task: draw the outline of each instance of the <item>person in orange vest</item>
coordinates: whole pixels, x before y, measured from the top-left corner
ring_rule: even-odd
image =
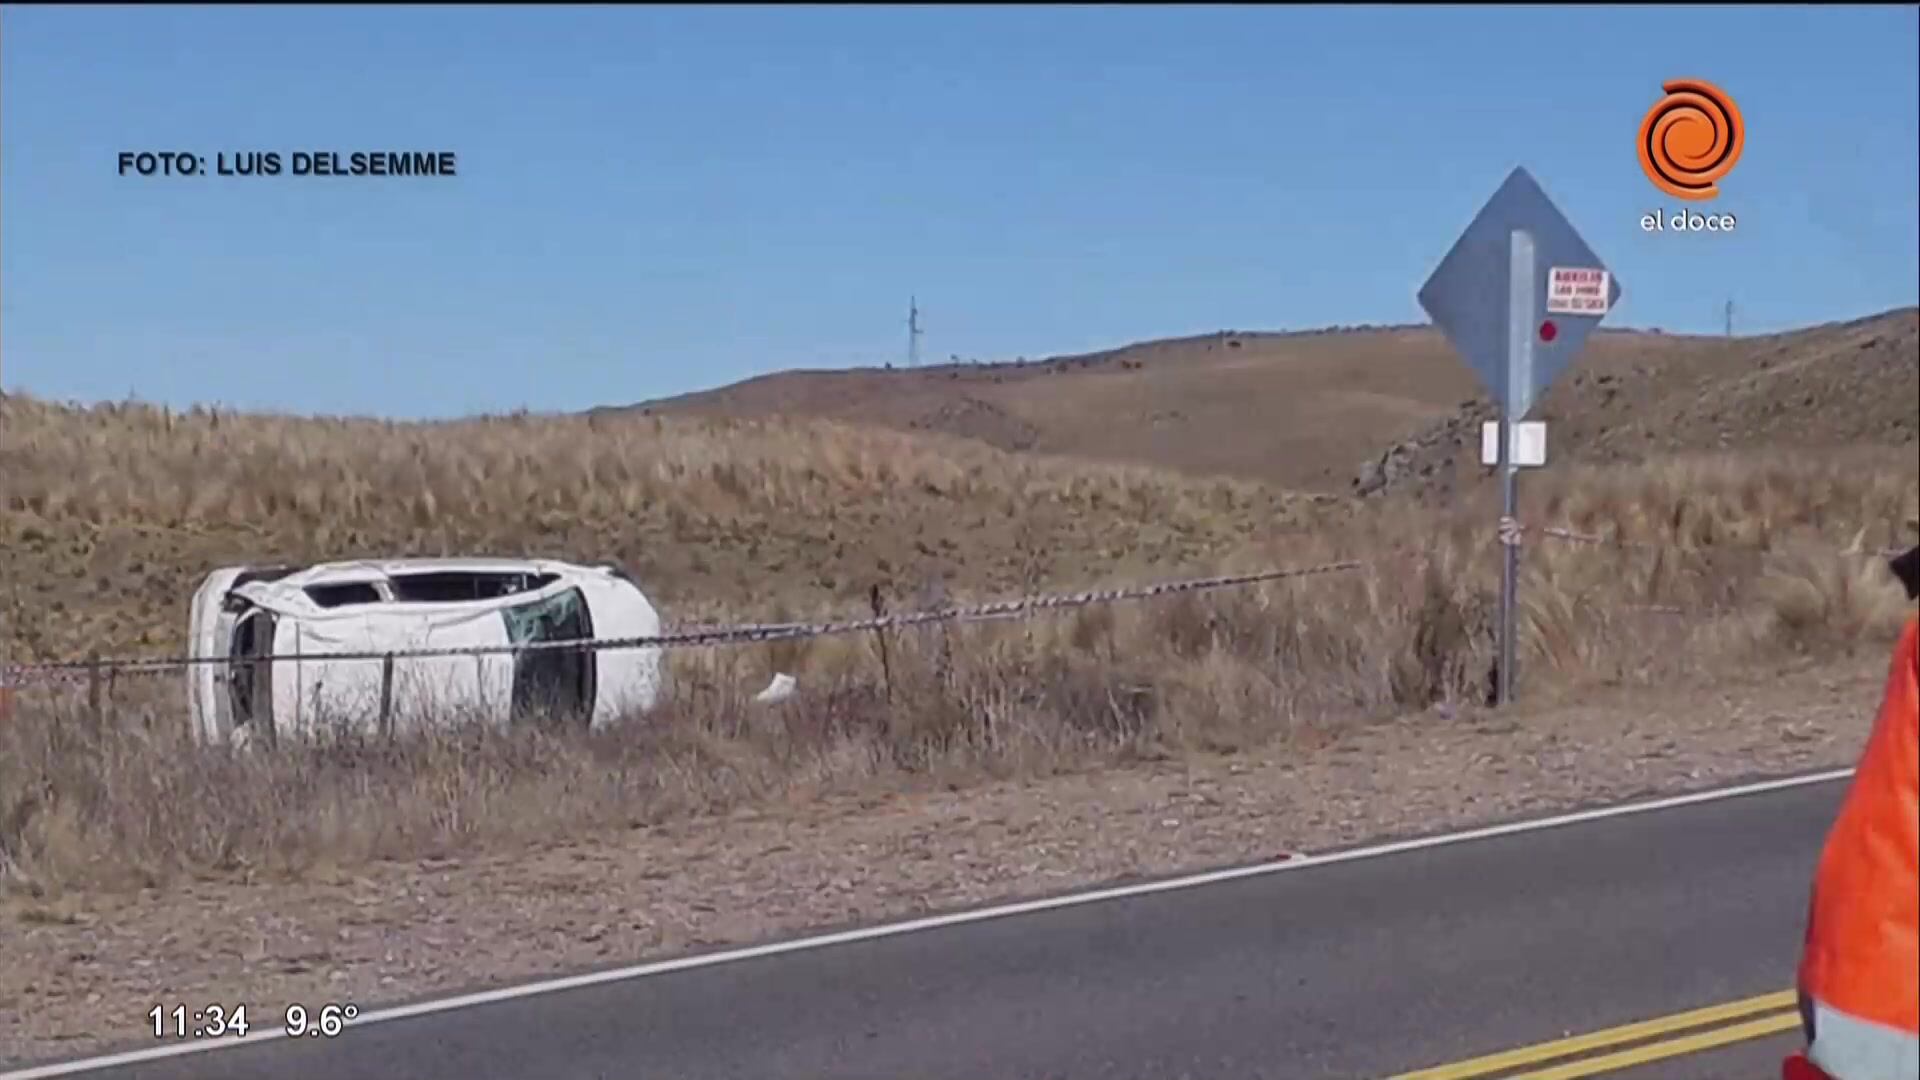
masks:
[[[1910,614],[1895,649],[1876,721],[1820,858],[1810,900],[1803,951],[1797,982],[1805,1049],[1785,1061],[1783,1080],[1920,1080],[1920,620]],[[1920,546],[1890,563],[1912,600],[1920,596]]]

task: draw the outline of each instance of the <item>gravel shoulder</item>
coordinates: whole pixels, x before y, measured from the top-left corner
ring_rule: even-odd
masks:
[[[1611,693],[1588,702],[1500,715],[1427,713],[1351,730],[1305,745],[927,793],[853,795],[466,858],[364,865],[290,884],[204,882],[140,894],[0,901],[0,1061],[42,1060],[152,1044],[147,1013],[156,1005],[246,1005],[250,1022],[268,1028],[286,1003],[352,1002],[364,1008],[831,926],[878,921],[1010,898],[1554,812],[1571,806],[1710,787],[1749,777],[1852,764],[1872,720],[1886,661],[1871,650],[1860,657],[1733,683]]]

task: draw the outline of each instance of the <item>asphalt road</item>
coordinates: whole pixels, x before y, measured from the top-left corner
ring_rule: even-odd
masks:
[[[1608,1080],[1779,1080],[1783,1059],[1804,1045],[1798,1029],[1715,1050],[1605,1074]]]
[[[252,1036],[240,1047],[87,1073],[112,1078],[494,1080],[860,1078],[879,1080],[1278,1078],[1377,1078],[1790,987],[1810,872],[1845,785],[1830,781],[1810,786],[707,967],[367,1025],[321,1041]],[[1612,1073],[1630,1079],[1775,1076],[1789,1034]]]

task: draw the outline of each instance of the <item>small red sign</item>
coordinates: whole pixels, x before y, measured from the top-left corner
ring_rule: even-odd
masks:
[[[1557,337],[1557,327],[1553,321],[1547,320],[1540,325],[1539,331],[1539,335],[1542,341],[1551,342]]]

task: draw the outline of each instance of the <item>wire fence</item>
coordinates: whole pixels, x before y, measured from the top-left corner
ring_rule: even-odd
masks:
[[[330,662],[482,656],[588,648],[594,651],[739,645],[910,628],[943,623],[972,623],[1029,617],[1045,612],[1355,571],[1389,560],[1349,560],[1295,568],[1285,568],[1060,594],[1039,594],[982,603],[863,617],[810,622],[746,623],[678,630],[654,636],[559,640],[434,648],[261,655],[249,655],[239,662],[260,663],[275,661]],[[237,661],[233,656],[216,655],[149,658],[97,658],[12,665],[6,670],[8,686],[34,682],[85,682],[95,671],[128,674],[168,673],[202,665],[226,665]]]
[[[517,655],[530,652],[585,649],[603,651],[747,645],[928,626],[1030,618],[1044,613],[1106,604],[1246,587],[1265,583],[1349,573],[1429,558],[1425,552],[1407,547],[1373,559],[1342,560],[1313,565],[1051,594],[1035,594],[968,605],[953,605],[865,617],[793,622],[749,622],[689,628],[650,636],[556,640],[431,648],[233,656],[104,657],[11,664],[0,668],[0,687],[97,684],[99,679],[172,673],[203,665],[259,664],[281,660],[308,663]],[[1529,526],[1515,519],[1501,519],[1496,537],[1502,545],[1525,545],[1528,535],[1591,547],[1674,551],[1679,545],[1585,532],[1561,526]],[[1835,555],[1890,559],[1902,553],[1897,549],[1866,549],[1856,545],[1831,548]],[[1683,615],[1684,608],[1642,604],[1649,611]]]
[[[1645,550],[1675,550],[1677,545],[1655,541],[1634,540],[1622,537],[1583,532],[1559,526],[1540,526],[1535,528],[1543,537],[1592,546],[1606,546]],[[1853,546],[1837,546],[1832,549],[1833,554],[1882,559],[1890,559],[1902,554],[1903,549],[1893,548],[1875,549]],[[1503,543],[1521,543],[1527,528],[1518,522],[1503,521],[1501,525],[1501,538]],[[1748,546],[1751,551],[1764,552],[1771,549],[1763,547]],[[1722,548],[1736,545],[1714,545]]]

